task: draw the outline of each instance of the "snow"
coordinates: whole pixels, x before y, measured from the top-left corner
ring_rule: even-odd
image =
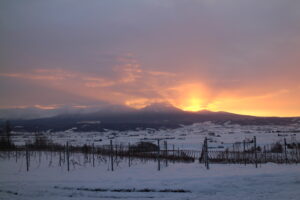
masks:
[[[210,142],[208,147],[226,147],[231,145],[236,142],[241,142],[246,139],[250,140],[256,135],[258,145],[263,145],[278,142],[283,142],[283,138],[286,138],[288,143],[291,142],[300,141],[300,124],[298,124],[287,126],[269,125],[261,126],[256,125],[246,126],[242,126],[235,124],[231,124],[227,122],[223,124],[215,124],[211,122],[203,122],[185,126],[175,129],[164,129],[156,130],[152,129],[124,131],[107,130],[104,132],[77,132],[72,129],[62,132],[46,132],[40,133],[57,143],[65,144],[67,140],[73,145],[81,145],[95,143],[95,145],[102,145],[109,144],[109,140],[112,139],[114,143],[121,143],[125,144],[138,142],[142,140],[153,141],[158,138],[168,141],[168,144],[175,145],[175,148],[194,150],[200,150],[205,137],[208,137]],[[36,133],[14,133],[13,140],[18,144],[23,144],[27,141],[33,141]]]
[[[131,167],[128,167],[128,159],[118,159],[114,164],[115,170],[111,172],[109,158],[100,156],[96,161],[95,167],[81,154],[71,154],[71,167],[68,173],[65,163],[59,167],[58,153],[44,153],[32,152],[30,166],[30,171],[26,171],[25,155],[20,156],[16,162],[13,152],[10,159],[3,157],[4,153],[0,154],[0,200],[19,199],[44,199],[48,200],[55,199],[157,199],[172,200],[186,199],[195,200],[236,200],[240,199],[253,200],[277,200],[288,199],[295,200],[300,198],[300,166],[296,164],[291,165],[267,163],[256,168],[252,165],[230,164],[210,164],[210,170],[205,169],[204,165],[197,162],[193,163],[176,163],[168,162],[168,167],[163,160],[159,172],[156,161],[132,160]],[[290,126],[242,126],[230,123],[216,124],[209,122],[205,122],[173,129],[164,129],[156,130],[152,129],[128,131],[121,131],[107,130],[103,132],[77,132],[71,129],[63,132],[47,132],[41,133],[55,142],[63,144],[68,141],[73,145],[79,145],[95,143],[95,145],[109,144],[109,140],[113,138],[114,143],[130,144],[144,140],[152,141],[157,138],[167,140],[169,145],[175,144],[175,148],[200,150],[205,137],[210,138],[209,147],[228,146],[246,139],[251,139],[256,135],[258,145],[270,144],[277,141],[282,142],[284,137],[289,142],[300,141],[300,125],[296,123]],[[26,133],[14,132],[13,141],[17,144],[23,144],[28,141],[34,141],[35,133]],[[137,190],[146,189],[152,190],[155,192],[117,192],[109,191],[101,192],[78,190],[78,188],[111,190],[120,189],[133,189]],[[186,193],[158,192],[165,189],[173,190],[180,189],[191,191]]]
[[[79,154],[73,156],[79,163],[71,166],[71,170],[68,173],[65,165],[59,167],[56,154],[51,160],[49,152],[47,156],[42,155],[42,160],[40,165],[37,157],[32,159],[29,172],[26,172],[25,161],[24,157],[19,159],[17,163],[12,156],[11,160],[0,158],[0,199],[76,199],[156,199],[195,199],[199,200],[203,199],[207,200],[220,199],[228,200],[245,199],[259,199],[263,200],[268,199],[276,200],[289,199],[299,199],[300,191],[300,170],[299,165],[281,165],[268,163],[255,168],[254,165],[227,165],[217,164],[211,165],[211,170],[206,170],[203,164],[196,163],[175,163],[169,162],[167,168],[162,161],[162,169],[158,171],[156,162],[152,161],[144,162],[134,160],[130,169],[126,159],[120,161],[113,172],[109,168],[109,162],[98,162],[94,168],[90,163],[85,163],[83,157]],[[191,191],[187,193],[157,192],[98,192],[77,190],[77,188],[86,188],[93,189],[97,188],[106,189],[151,189],[155,190],[172,189],[181,189]]]

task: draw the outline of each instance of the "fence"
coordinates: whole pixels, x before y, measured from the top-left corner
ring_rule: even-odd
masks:
[[[229,163],[236,164],[255,164],[256,168],[260,164],[271,162],[272,163],[284,164],[300,163],[300,154],[299,150],[300,145],[299,143],[287,144],[286,139],[284,139],[284,144],[277,143],[269,145],[266,145],[262,147],[257,145],[256,140],[255,136],[252,141],[243,141],[243,149],[236,145],[242,143],[237,143],[232,145],[232,151],[228,148],[224,151],[210,151],[207,142],[207,138],[204,140],[201,154],[199,158],[199,163],[204,163],[207,169],[209,169],[209,163],[220,163],[225,164]],[[252,146],[249,148],[249,144],[252,144]]]
[[[173,144],[169,150],[167,141],[163,141],[162,145],[160,139],[157,140],[157,145],[147,142],[146,142],[133,145],[113,144],[112,139],[109,145],[105,145],[97,146],[93,145],[73,146],[68,142],[64,145],[55,144],[47,142],[37,142],[33,144],[28,144],[24,146],[14,146],[14,145],[7,149],[0,149],[3,151],[15,152],[15,159],[18,160],[18,156],[25,155],[26,165],[27,172],[30,167],[30,158],[31,152],[50,152],[59,153],[59,164],[66,163],[68,171],[70,170],[70,154],[81,153],[88,156],[94,168],[96,157],[100,155],[107,156],[110,161],[110,166],[111,170],[114,170],[114,162],[115,158],[128,158],[128,165],[130,168],[132,159],[147,159],[157,161],[159,171],[161,168],[161,162],[165,162],[166,166],[170,162],[193,162],[198,159],[200,163],[204,163],[206,168],[209,169],[209,163],[218,163],[225,164],[229,163],[234,164],[255,164],[256,168],[260,164],[266,163],[268,162],[285,164],[298,163],[300,162],[299,144],[287,144],[285,139],[283,145],[278,143],[261,147],[256,144],[256,138],[254,137],[252,141],[245,141],[233,144],[232,148],[228,148],[224,150],[210,150],[207,137],[204,140],[201,151],[178,149]],[[23,151],[26,154],[22,154]]]

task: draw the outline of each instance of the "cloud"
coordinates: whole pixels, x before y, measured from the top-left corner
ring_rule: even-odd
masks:
[[[172,79],[177,76],[173,73],[161,71],[146,70],[142,69],[141,64],[131,56],[118,57],[118,64],[109,71],[105,72],[113,75],[109,77],[100,74],[68,70],[55,68],[56,69],[48,69],[42,68],[38,69],[34,69],[29,72],[19,73],[0,73],[1,77],[11,78],[21,80],[29,80],[35,82],[35,84],[41,85],[44,87],[62,91],[95,100],[101,100],[113,103],[131,105],[134,107],[142,107],[154,102],[167,101],[160,92],[171,85],[172,85]]]
[[[63,77],[59,75],[59,76],[43,74],[35,74],[19,73],[0,73],[0,76],[6,77],[17,78],[27,79],[38,80],[61,80],[65,78]]]
[[[56,109],[60,107],[60,105],[34,105],[35,108],[38,108],[44,110],[51,110]]]
[[[0,1],[1,34],[0,41],[0,70],[1,96],[6,96],[0,102],[2,106],[31,104],[36,105],[69,104],[79,99],[82,106],[95,101],[102,101],[119,104],[127,104],[138,108],[154,102],[166,101],[180,108],[188,107],[192,104],[197,104],[199,108],[207,108],[239,112],[245,108],[249,112],[254,104],[262,110],[266,107],[279,113],[292,113],[292,105],[299,114],[300,109],[294,101],[300,101],[298,77],[300,59],[298,53],[300,48],[299,1],[289,0],[244,0],[226,0],[222,1],[212,0],[192,1],[172,0],[134,1],[126,0],[116,3],[112,1],[94,1],[84,4],[79,1],[61,3],[57,0],[37,2],[29,0],[30,3],[7,1]],[[274,95],[284,88],[291,92]],[[273,106],[265,105],[264,101],[274,102]],[[294,96],[289,95],[294,90]],[[277,98],[283,102],[277,102]]]

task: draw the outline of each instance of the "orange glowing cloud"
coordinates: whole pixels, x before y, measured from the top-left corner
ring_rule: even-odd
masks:
[[[73,6],[60,7],[60,1],[47,1],[29,6],[11,1],[0,1],[1,6],[0,69],[0,107],[7,107],[43,105],[46,107],[58,104],[77,105],[87,105],[95,103],[126,105],[135,108],[141,108],[156,102],[166,102],[185,111],[198,111],[204,109],[233,112],[243,114],[289,116],[300,115],[299,54],[300,46],[299,12],[300,6],[296,1],[271,0],[231,1],[182,1],[165,0],[154,3],[150,1],[124,1],[121,7],[113,1],[94,1],[84,5],[79,1],[72,2]],[[82,8],[80,14],[77,8]]]
[[[51,110],[56,109],[60,107],[60,105],[34,105],[35,108],[37,108],[45,110]]]
[[[171,87],[166,90],[162,90],[161,92],[168,102],[174,106],[180,109],[187,111],[197,111],[201,110],[206,109],[210,96],[208,89],[202,84],[198,83],[183,83],[183,84],[173,87]]]
[[[299,115],[300,110],[298,101],[300,98],[300,90],[299,86],[291,87],[288,89],[274,89],[271,84],[267,87],[257,87],[257,85],[239,85],[239,82],[229,82],[234,85],[234,88],[215,86],[205,79],[200,81],[195,79],[189,79],[189,77],[170,72],[150,70],[143,69],[141,64],[136,60],[132,58],[123,60],[109,72],[114,75],[110,78],[101,74],[59,69],[37,69],[24,73],[0,73],[0,77],[4,77],[22,80],[29,80],[44,87],[92,100],[108,102],[112,104],[122,104],[136,109],[140,109],[155,103],[168,103],[181,110],[194,112],[206,109],[214,111],[225,111],[243,114],[248,114],[260,116],[270,116],[274,115],[287,116],[294,116]],[[49,105],[33,104],[34,107],[42,109],[57,109],[59,105]],[[73,108],[88,108],[88,106],[79,106]]]

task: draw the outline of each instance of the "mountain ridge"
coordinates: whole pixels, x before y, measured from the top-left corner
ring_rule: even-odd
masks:
[[[155,129],[166,128],[170,129],[179,127],[182,125],[186,125],[208,121],[216,123],[228,123],[244,125],[289,125],[295,123],[300,123],[300,117],[260,117],[236,114],[222,111],[216,112],[205,110],[194,112],[183,111],[179,109],[162,105],[152,105],[138,110],[125,107],[112,107],[88,113],[80,112],[82,113],[67,113],[46,118],[28,119],[16,119],[10,120],[14,131],[63,131],[71,129],[78,131],[104,131],[105,129],[120,130],[134,130],[137,128],[153,128]],[[5,120],[0,120],[0,123],[4,124]]]
[[[17,108],[5,109],[0,109],[0,120],[35,120],[45,118],[57,117],[75,115],[111,115],[119,115],[137,113],[146,113],[150,114],[153,113],[159,114],[160,113],[178,114],[183,113],[193,115],[201,114],[212,115],[220,114],[227,115],[243,116],[265,118],[261,116],[258,116],[239,114],[223,111],[212,111],[205,109],[198,111],[185,111],[178,108],[168,103],[154,103],[144,107],[140,109],[135,109],[128,106],[122,105],[118,105],[108,104],[104,106],[97,106],[85,107],[81,108],[80,106],[76,107],[68,106],[64,106],[52,109],[43,109],[36,107]],[[265,116],[266,117],[290,118],[294,118],[292,117],[266,116]],[[297,116],[294,117],[297,118]]]

